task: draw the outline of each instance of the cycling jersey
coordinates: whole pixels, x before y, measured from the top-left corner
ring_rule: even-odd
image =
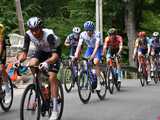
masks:
[[[160,46],[160,40],[158,39],[151,38],[150,42],[151,40],[150,45],[152,48],[159,48]]]
[[[160,39],[151,38],[150,41],[151,52],[152,51],[154,51],[155,54],[159,54],[160,52]],[[152,55],[152,52],[151,53]]]
[[[139,48],[143,48],[147,49],[149,44],[149,39],[147,38],[143,39],[137,38],[135,42],[135,46]]]
[[[80,34],[80,38],[78,44],[78,46],[81,46],[85,41],[85,43],[89,49],[91,46],[91,48],[95,48],[96,43],[97,44],[102,45],[101,34],[100,32],[94,32],[92,36],[91,37],[89,36],[88,35],[86,31],[85,31]]]
[[[87,49],[84,54],[85,55],[83,56],[87,58],[91,56],[94,50],[96,44],[99,44],[99,47],[96,53],[95,58],[97,58],[100,62],[101,58],[101,54],[102,50],[101,46],[102,44],[101,37],[101,33],[99,32],[94,32],[91,37],[89,36],[88,35],[86,31],[85,31],[80,34],[80,38],[79,41],[78,46],[81,46],[84,42],[87,46]]]
[[[27,31],[25,36],[24,47],[23,46],[24,50],[24,51],[28,52],[30,41],[33,42],[34,46],[35,45],[37,51],[41,51],[48,52],[56,51],[56,48],[58,48],[60,44],[60,40],[58,38],[51,29],[43,29],[43,38],[40,40],[39,40],[33,36],[30,30]]]
[[[25,36],[24,47],[23,47],[25,52],[28,52],[30,41],[34,44],[36,48],[36,52],[32,55],[32,58],[36,58],[40,61],[38,62],[42,62],[46,60],[50,57],[51,57],[53,52],[56,52],[60,57],[61,52],[60,45],[60,41],[57,36],[56,36],[52,30],[48,29],[42,29],[43,31],[43,36],[41,40],[39,40],[33,36],[30,30],[27,31]],[[49,71],[53,72],[58,73],[58,71],[60,67],[60,59],[59,59],[54,63],[49,65]]]
[[[78,44],[79,39],[79,35],[74,33],[72,33],[68,35],[66,39],[66,43],[70,44],[72,46],[77,46]]]
[[[147,37],[143,39],[139,38],[137,38],[135,42],[135,47],[139,48],[138,49],[138,54],[143,54],[143,55],[147,54],[148,49],[147,51],[149,44],[150,46],[150,41],[148,37]]]
[[[0,64],[5,64],[6,62],[6,46],[5,39],[1,36],[3,38],[0,38],[0,46],[2,46],[2,52],[0,56]]]
[[[111,49],[119,49],[119,45],[124,42],[123,41],[123,40],[121,36],[117,35],[116,35],[114,40],[112,40],[110,36],[107,36],[105,39],[105,43],[103,44],[107,47],[105,48],[111,47]]]

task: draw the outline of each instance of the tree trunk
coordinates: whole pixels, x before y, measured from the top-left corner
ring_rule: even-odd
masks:
[[[132,56],[133,56],[134,47],[134,43],[136,38],[136,31],[135,24],[136,26],[135,17],[135,2],[137,1],[133,0],[128,0],[126,1],[125,16],[125,28],[128,38],[129,55],[129,63],[131,66],[135,66]]]
[[[16,12],[17,14],[19,27],[20,35],[24,35],[25,34],[24,23],[23,16],[22,15],[21,4],[20,0],[15,0],[16,6]]]

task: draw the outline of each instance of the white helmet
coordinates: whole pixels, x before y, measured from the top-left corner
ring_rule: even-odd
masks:
[[[27,25],[29,29],[32,29],[38,27],[42,27],[42,20],[40,18],[36,17],[32,17],[27,21]]]
[[[79,34],[81,31],[82,30],[78,27],[74,27],[72,30],[73,32]]]
[[[153,32],[152,36],[155,37],[159,37],[159,32]]]

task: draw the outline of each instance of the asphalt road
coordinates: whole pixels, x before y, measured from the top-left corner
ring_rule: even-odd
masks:
[[[105,100],[101,101],[98,98],[96,94],[92,94],[90,101],[88,104],[82,104],[79,98],[76,88],[71,91],[68,95],[65,91],[65,103],[63,115],[62,120],[160,120],[160,83],[156,85],[152,82],[151,82],[149,86],[146,86],[142,88],[139,81],[135,80],[123,80],[122,85],[121,91],[119,92],[115,91],[114,95],[110,95],[109,92],[108,92]],[[10,111],[6,113],[4,112],[0,109],[0,120],[19,120],[20,106],[20,102],[21,96],[25,87],[26,86],[19,86],[19,89],[14,90],[14,99],[13,104]],[[45,118],[41,120],[47,120],[47,118]]]

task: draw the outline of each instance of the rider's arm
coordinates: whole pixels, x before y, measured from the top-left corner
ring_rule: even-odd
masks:
[[[65,41],[64,45],[68,47],[69,45],[70,47],[70,37],[68,35]]]
[[[56,43],[56,37],[55,39],[54,35],[50,34],[52,35],[50,35],[47,37],[47,41],[48,41],[52,50],[52,56],[45,61],[46,62],[49,64],[52,64],[56,62],[59,58],[60,57],[58,53],[60,51],[58,51],[56,47],[55,49],[55,43],[56,45],[55,41]]]
[[[137,39],[136,38],[134,49],[133,58],[135,58],[139,44],[139,40]]]
[[[2,55],[3,51],[3,47],[4,43],[3,38],[4,37],[0,36],[0,58]]]
[[[152,40],[148,38],[147,40],[148,40],[147,46],[148,50],[147,54],[149,55],[150,54],[152,45],[150,44],[152,44]]]
[[[91,56],[91,60],[92,59],[94,58],[99,47],[100,39],[96,39],[98,40],[96,41],[94,50]]]
[[[27,57],[28,52],[30,43],[30,38],[28,34],[26,32],[24,40],[23,50],[18,57],[19,62],[20,61],[24,61]]]
[[[106,53],[108,46],[108,37],[106,37],[104,42],[102,54],[104,57],[106,54]]]
[[[0,28],[0,59],[1,57],[3,52],[4,40],[4,28]]]
[[[81,34],[80,37],[77,48],[76,47],[75,57],[78,58],[79,54],[80,53],[83,42],[83,38]]]
[[[123,41],[122,37],[119,37],[119,41],[120,41],[118,54],[121,54],[123,46]]]

